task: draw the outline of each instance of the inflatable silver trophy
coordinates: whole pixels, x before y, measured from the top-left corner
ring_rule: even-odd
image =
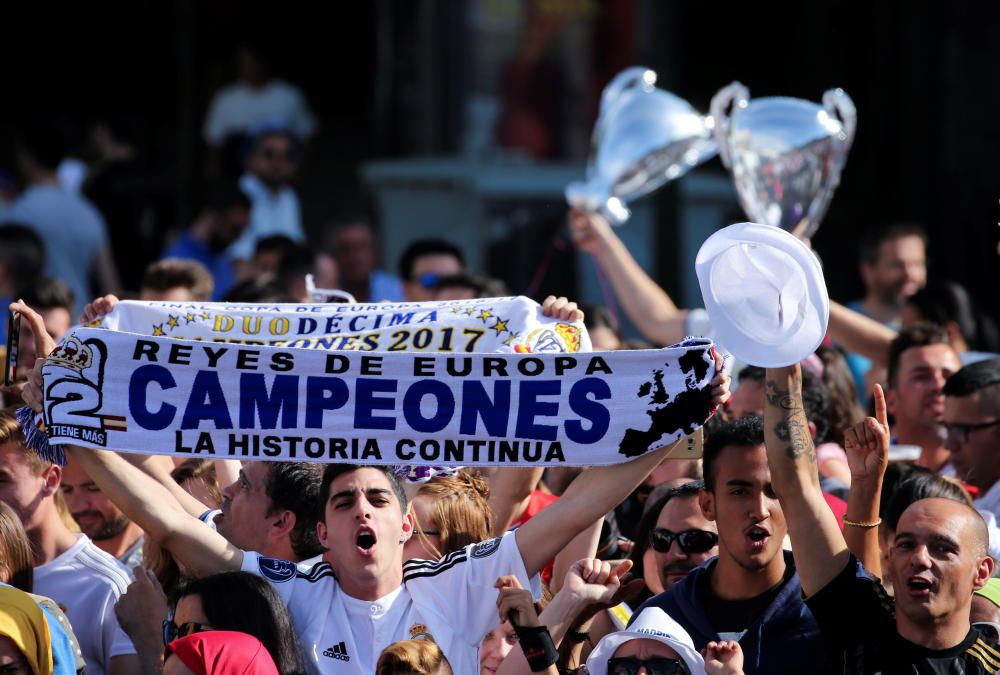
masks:
[[[602,94],[599,114],[593,133],[586,181],[570,183],[564,192],[570,206],[594,212],[600,212],[614,224],[622,224],[631,215],[625,203],[648,193],[715,155],[716,147],[711,134],[710,121],[677,96],[655,87],[656,72],[643,67],[632,67],[621,72],[608,84]]]
[[[822,106],[800,99],[777,97],[750,100],[748,89],[737,81],[719,91],[713,98],[710,108],[721,160],[731,173],[742,207],[751,220],[779,227],[805,239],[810,238],[817,230],[839,181],[856,129],[856,109],[849,96],[841,88],[825,91]],[[725,112],[731,107],[733,112],[727,117]]]

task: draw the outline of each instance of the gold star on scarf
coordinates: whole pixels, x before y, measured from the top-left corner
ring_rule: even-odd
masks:
[[[490,327],[495,330],[498,336],[503,332],[507,330],[507,322],[497,317],[497,322]]]
[[[479,318],[485,323],[491,316],[492,318],[492,314],[490,310],[482,310],[479,315]]]
[[[466,315],[470,316],[475,313],[475,309],[473,308],[467,308],[464,310]]]
[[[174,328],[179,326],[179,317],[171,315],[168,315],[168,319],[167,323],[169,327]]]
[[[190,313],[184,316],[188,324],[194,322],[197,317],[193,314]]]
[[[209,320],[211,317],[210,313],[206,312],[200,315],[202,319]]]
[[[511,333],[509,337],[505,340],[504,340],[503,344],[507,346],[510,346],[515,339],[516,339],[517,335],[513,333]]]
[[[153,326],[153,331],[152,336],[164,336],[165,334],[163,330],[163,323],[157,324]]]
[[[461,314],[464,310],[460,307],[455,307],[450,311],[454,314]]]

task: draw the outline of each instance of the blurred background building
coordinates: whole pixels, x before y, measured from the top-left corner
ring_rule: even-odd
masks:
[[[239,76],[239,49],[250,49],[274,76],[299,88],[314,119],[296,183],[306,232],[317,243],[331,220],[369,207],[377,216],[383,267],[391,269],[406,240],[424,233],[450,237],[465,248],[473,267],[505,280],[514,292],[561,293],[599,302],[604,299],[589,267],[567,240],[562,186],[582,175],[601,88],[618,70],[637,63],[657,69],[660,85],[704,111],[717,88],[738,79],[756,96],[785,95],[818,101],[826,89],[840,85],[858,105],[859,128],[840,186],[814,243],[827,265],[844,271],[827,277],[834,298],[860,296],[856,243],[864,229],[903,220],[922,222],[930,234],[930,274],[963,282],[995,316],[1000,315],[996,286],[1000,172],[998,167],[1000,90],[993,85],[1000,44],[993,36],[1000,14],[997,3],[918,3],[890,0],[869,5],[836,1],[728,4],[647,0],[385,0],[339,3],[134,0],[126,3],[18,4],[5,8],[4,87],[7,102],[0,116],[0,192],[15,190],[14,139],[18,121],[41,115],[59,117],[76,157],[94,166],[94,125],[109,120],[137,150],[125,187],[141,197],[135,226],[163,243],[194,217],[210,181],[239,159],[240,144],[214,148],[204,134],[212,95]],[[717,159],[644,201],[621,233],[640,261],[683,304],[698,302],[691,276],[694,250],[713,228],[743,219],[727,176]]]

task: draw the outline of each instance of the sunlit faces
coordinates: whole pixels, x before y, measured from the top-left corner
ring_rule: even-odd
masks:
[[[942,421],[949,430],[946,441],[957,476],[984,492],[990,489],[1000,478],[1000,424],[984,427],[998,418],[983,404],[981,391],[967,396],[945,396]]]
[[[123,532],[128,526],[130,521],[103,493],[94,482],[72,457],[68,457],[62,472],[61,491],[67,507],[83,533],[92,539],[98,541],[114,538]]]
[[[505,621],[486,635],[481,644],[479,652],[480,668],[480,675],[492,675],[497,671],[504,659],[518,641],[517,635],[509,621]]]
[[[957,354],[949,344],[935,344],[907,349],[900,354],[894,382],[890,383],[890,389],[887,394],[887,403],[889,410],[895,417],[898,425],[910,428],[917,426],[938,426],[944,410],[943,386],[947,378],[962,367]]]
[[[657,594],[674,585],[682,579],[693,569],[718,554],[718,545],[714,546],[706,551],[686,553],[682,548],[680,542],[674,539],[666,552],[658,552],[650,544],[643,556],[643,569],[646,586],[652,593]],[[690,530],[702,530],[717,532],[716,525],[704,517],[696,495],[686,497],[680,496],[671,498],[661,511],[654,527],[675,534]]]
[[[897,612],[905,622],[920,626],[932,625],[957,613],[969,617],[973,591],[984,585],[993,570],[993,561],[984,553],[986,530],[981,518],[971,507],[948,499],[932,498],[918,501],[906,509],[901,517],[889,551],[887,573],[894,586]]]
[[[354,587],[367,587],[383,579],[390,587],[384,590],[389,591],[402,581],[403,544],[412,534],[412,516],[402,513],[400,503],[387,476],[379,469],[363,467],[338,476],[331,481],[329,488],[330,497],[324,507],[324,522],[317,527],[320,541],[329,551],[329,555],[336,564],[341,583],[350,594]]]
[[[244,550],[258,551],[266,550],[269,518],[274,517],[271,511],[272,503],[267,494],[266,483],[270,472],[266,462],[247,462],[241,469],[237,480],[223,489],[222,514],[215,521],[218,532],[235,546]]]
[[[781,552],[787,526],[781,507],[773,488],[764,446],[725,446],[714,463],[714,491],[703,491],[699,497],[705,517],[716,522],[720,539],[719,551],[721,556],[728,556],[744,569],[754,571],[767,567]]]

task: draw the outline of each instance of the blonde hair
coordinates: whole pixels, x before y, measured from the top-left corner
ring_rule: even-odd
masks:
[[[24,436],[19,422],[16,417],[17,405],[0,410],[0,445],[11,443],[18,445],[23,451],[23,457],[34,475],[39,476],[52,466],[51,462],[44,460],[35,452],[27,449]]]
[[[19,517],[10,506],[0,501],[0,561],[0,580],[28,593],[33,591],[33,571],[34,561],[31,546]]]
[[[457,475],[435,477],[420,487],[415,497],[424,496],[431,499],[430,511],[432,523],[417,524],[415,528],[416,534],[441,557],[472,544],[489,539],[492,535],[492,513],[488,503],[489,486],[480,473],[462,470]],[[423,528],[439,531],[440,550],[432,546],[423,533]]]
[[[385,648],[379,657],[376,668],[376,675],[453,675],[453,670],[437,644],[431,640],[423,639],[400,640]]]

